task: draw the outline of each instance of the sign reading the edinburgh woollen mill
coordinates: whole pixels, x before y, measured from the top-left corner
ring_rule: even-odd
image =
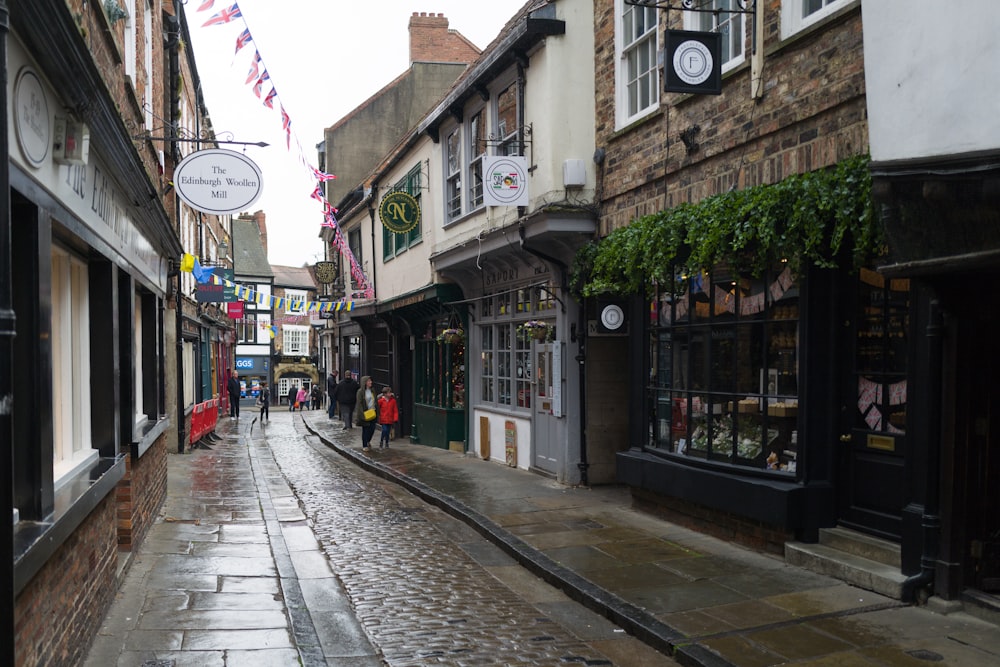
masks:
[[[194,209],[204,213],[217,215],[238,213],[248,209],[262,194],[262,176],[259,167],[245,155],[225,149],[206,149],[188,155],[176,168],[174,174],[174,184],[180,198]]]

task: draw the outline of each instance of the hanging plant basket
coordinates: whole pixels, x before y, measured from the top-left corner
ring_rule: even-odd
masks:
[[[439,333],[436,339],[439,343],[445,343],[455,345],[464,342],[464,330],[459,329],[448,328]]]
[[[530,320],[518,326],[517,329],[518,335],[524,340],[533,339],[540,342],[551,341],[553,330],[553,326],[546,322],[537,320]]]

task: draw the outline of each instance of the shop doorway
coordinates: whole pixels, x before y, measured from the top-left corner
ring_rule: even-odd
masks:
[[[991,288],[971,290],[976,296],[964,294],[951,310],[957,314],[954,355],[955,390],[954,395],[955,428],[953,500],[951,514],[960,532],[954,539],[955,548],[962,556],[963,588],[972,588],[995,595],[1000,594],[1000,469],[1000,418],[994,430],[992,417],[1000,415],[1000,357],[996,343],[1000,330],[1000,310],[982,295],[995,294],[1000,283],[994,278]],[[950,485],[943,479],[947,494]]]
[[[553,474],[557,474],[559,461],[557,428],[558,418],[562,415],[561,402],[561,374],[555,348],[559,343],[548,343],[534,342],[534,380],[532,390],[534,394],[533,407],[534,417],[533,430],[533,464],[535,468]]]
[[[845,350],[853,352],[847,358],[854,362],[844,365],[841,394],[840,424],[837,443],[839,524],[897,542],[901,540],[903,511],[905,503],[905,476],[907,385],[906,371],[909,331],[910,284],[908,280],[888,278],[863,268],[855,282],[850,298],[842,302],[848,310],[843,319],[853,324],[844,331],[849,337]]]

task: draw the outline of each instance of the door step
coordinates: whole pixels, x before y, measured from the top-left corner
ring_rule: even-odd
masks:
[[[785,559],[787,563],[836,578],[851,584],[899,600],[902,596],[902,587],[906,577],[901,571],[900,548],[898,544],[850,530],[839,528],[819,529],[819,543],[785,542]]]

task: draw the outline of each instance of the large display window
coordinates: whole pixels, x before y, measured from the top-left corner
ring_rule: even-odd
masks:
[[[679,276],[673,285],[659,287],[650,306],[650,374],[648,392],[651,401],[649,446],[667,454],[791,474],[796,472],[798,446],[799,344],[799,290],[790,268],[779,263],[761,277],[744,276],[723,268],[692,276]]]

